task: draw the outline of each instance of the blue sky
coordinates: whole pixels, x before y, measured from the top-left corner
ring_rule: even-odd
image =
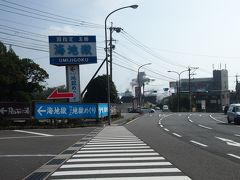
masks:
[[[104,56],[104,20],[108,13],[120,7],[135,4],[140,6],[136,9],[125,9],[117,12],[111,15],[108,21],[108,26],[112,21],[114,27],[120,27],[125,30],[120,33],[113,32],[116,48],[113,57],[113,61],[119,65],[113,65],[113,79],[119,92],[124,92],[128,87],[131,91],[130,80],[137,77],[137,70],[140,65],[151,62],[152,64],[141,69],[151,78],[156,80],[146,86],[146,89],[156,89],[160,91],[164,88],[168,87],[169,81],[177,79],[176,74],[167,72],[168,70],[181,71],[185,70],[188,66],[199,67],[194,76],[196,78],[212,76],[213,64],[215,69],[223,68],[227,67],[229,74],[229,89],[235,89],[235,75],[240,74],[239,70],[240,62],[240,25],[239,21],[240,17],[240,1],[236,0],[143,0],[139,1],[129,0],[50,0],[43,0],[39,1],[27,0],[0,0],[0,40],[8,44],[13,44],[13,48],[18,55],[22,58],[24,57],[31,58],[49,73],[50,77],[47,82],[49,86],[54,86],[66,84],[65,71],[64,67],[53,66],[49,64],[48,43],[47,35],[96,35],[97,39],[97,46],[98,64],[81,65],[80,70],[81,88],[83,89],[101,63]],[[22,7],[24,6],[57,15],[80,20],[89,23],[94,23],[94,27],[78,26],[69,23],[62,19],[51,18],[49,20],[60,21],[60,23],[27,17],[19,14],[28,14],[28,16],[35,16],[48,19],[49,14],[45,14]],[[14,44],[30,47],[36,47],[47,52],[26,49],[14,46]],[[105,73],[105,65],[100,72],[100,75]],[[183,73],[182,78],[187,78],[187,73]],[[30,11],[38,14],[28,13],[25,11]]]

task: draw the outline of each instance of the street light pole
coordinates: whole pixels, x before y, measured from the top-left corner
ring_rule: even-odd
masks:
[[[111,125],[110,109],[110,83],[109,74],[108,61],[107,40],[107,20],[111,14],[115,13],[117,11],[127,8],[131,8],[135,9],[139,6],[137,5],[130,5],[132,6],[127,6],[119,8],[115,10],[108,14],[106,18],[105,19],[105,44],[106,60],[106,67],[107,83],[107,95],[108,111],[108,124]]]
[[[138,104],[140,108],[140,112],[141,110],[141,88],[140,81],[140,77],[139,72],[141,67],[142,69],[143,66],[150,65],[151,65],[151,63],[148,63],[141,65],[138,69],[137,79],[138,81],[139,95],[138,100]]]
[[[178,74],[178,91],[177,89],[178,93],[178,112],[180,112],[180,91],[181,87],[179,86],[181,86],[180,82],[181,78],[180,77],[182,73],[187,71],[189,70],[185,70],[183,71],[182,71],[179,73],[175,71],[169,71],[167,72],[172,72]]]

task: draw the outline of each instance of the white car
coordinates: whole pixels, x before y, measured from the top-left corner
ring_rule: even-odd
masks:
[[[228,123],[234,122],[235,124],[239,124],[240,122],[240,104],[231,104],[227,112],[227,117]]]

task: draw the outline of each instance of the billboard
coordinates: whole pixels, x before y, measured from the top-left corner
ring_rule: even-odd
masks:
[[[30,118],[31,116],[31,108],[30,103],[18,102],[0,102],[0,117],[7,118]]]
[[[107,104],[90,104],[70,103],[42,103],[38,102],[36,103],[35,104],[35,111],[34,117],[37,119],[49,119],[60,118],[58,119],[67,118],[88,118],[90,119],[99,118],[99,116],[104,117],[106,116],[108,111],[107,106]]]
[[[49,36],[49,46],[50,60],[50,64],[59,66],[83,64],[97,63],[96,50],[96,36]]]

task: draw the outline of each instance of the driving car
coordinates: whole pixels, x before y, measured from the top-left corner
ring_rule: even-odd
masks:
[[[229,107],[228,111],[227,112],[227,117],[228,123],[234,122],[235,124],[239,124],[240,122],[240,104],[231,104]]]

